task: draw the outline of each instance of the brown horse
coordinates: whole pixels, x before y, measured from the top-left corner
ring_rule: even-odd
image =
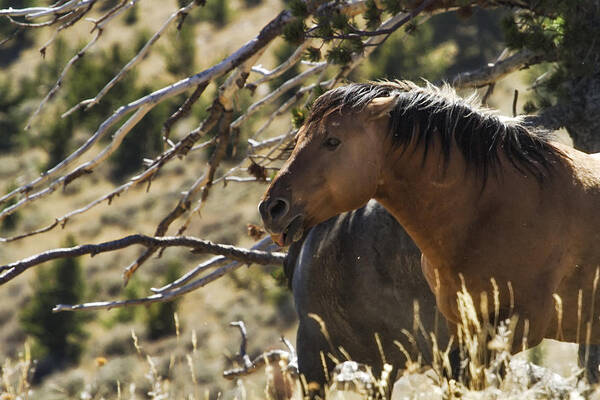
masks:
[[[566,341],[600,343],[600,322],[594,308],[600,261],[600,159],[555,142],[547,135],[529,130],[517,119],[500,117],[458,97],[451,88],[421,87],[409,82],[380,83],[354,84],[329,91],[316,100],[310,116],[298,134],[294,151],[272,183],[259,207],[265,226],[279,243],[288,244],[301,237],[304,230],[337,214],[363,206],[371,198],[377,199],[404,227],[422,251],[422,268],[442,313],[453,325],[460,322],[457,306],[457,293],[464,285],[476,301],[484,293],[492,299],[495,284],[499,293],[500,319],[515,314],[519,317],[512,351],[520,351],[523,337],[533,346],[546,337]],[[480,319],[493,318],[480,310]]]

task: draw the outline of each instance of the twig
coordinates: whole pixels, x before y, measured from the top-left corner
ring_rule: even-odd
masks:
[[[296,128],[285,134],[270,138],[259,142],[253,139],[248,139],[248,143],[253,153],[254,152],[266,148],[270,148],[274,146],[278,146],[290,136],[294,137],[297,132]]]
[[[21,9],[13,9],[11,6],[7,9],[0,9],[0,16],[14,16],[12,17],[24,16],[29,19],[37,18],[53,14],[59,14],[71,11],[71,10],[85,7],[97,0],[71,0],[66,3],[56,7],[33,7]]]
[[[106,94],[113,87],[122,79],[124,75],[142,60],[143,60],[153,44],[161,38],[164,32],[172,22],[182,15],[187,15],[193,7],[199,4],[195,1],[191,1],[187,6],[181,8],[172,14],[163,24],[159,29],[145,44],[142,48],[100,91],[94,98],[85,100],[82,101],[63,114],[63,118],[83,107],[89,109],[99,102]],[[207,81],[199,84],[198,86],[209,83]]]
[[[302,99],[302,98],[306,93],[311,91],[318,86],[327,87],[331,84],[331,80],[321,82],[319,78],[319,82],[307,86],[300,89],[280,106],[272,113],[270,114],[268,119],[263,124],[260,128],[256,130],[252,136],[252,138],[259,137],[272,123],[276,118],[284,114],[293,106]],[[326,69],[322,69],[322,74],[326,72]]]
[[[264,83],[272,80],[280,76],[291,68],[298,63],[301,59],[306,49],[311,46],[313,40],[305,40],[302,44],[298,46],[291,56],[271,71],[265,70],[261,70],[262,77],[258,79],[253,82],[246,84],[246,88],[250,89],[252,91],[256,89],[260,85]],[[254,72],[256,67],[252,67]]]
[[[243,367],[230,369],[223,372],[223,376],[227,379],[232,379],[251,374],[256,371],[261,367],[267,364],[277,363],[284,360],[287,364],[287,372],[293,377],[299,376],[296,351],[289,341],[281,336],[281,340],[288,349],[287,351],[277,349],[265,352],[255,358],[251,362],[246,350],[247,342],[247,333],[245,325],[243,321],[231,322],[229,326],[236,326],[240,331],[241,337],[240,352],[239,354],[242,360]]]
[[[248,369],[253,368],[254,365],[247,354],[247,331],[245,325],[243,321],[237,321],[229,323],[230,325],[238,328],[240,332],[241,338],[240,350],[239,354],[243,361],[244,369]]]
[[[211,268],[215,268],[229,261],[226,256],[216,256],[199,265],[176,280],[160,288],[151,288],[151,291],[155,293],[163,293],[184,285],[201,273],[202,273]],[[250,250],[257,250],[270,251],[273,249],[269,249],[274,245],[270,237],[267,236],[252,246]],[[229,264],[241,264],[237,261],[234,261]]]
[[[136,245],[142,245],[148,248],[179,247],[189,247],[196,253],[212,253],[226,256],[231,259],[247,263],[270,264],[281,264],[286,256],[282,253],[273,253],[257,250],[249,250],[229,245],[216,244],[208,241],[192,237],[154,237],[141,234],[135,234],[119,239],[98,244],[90,244],[50,250],[10,264],[0,266],[0,284],[4,284],[30,268],[48,261],[61,258],[69,258],[89,254],[93,256],[100,253],[113,251]]]
[[[235,368],[227,370],[223,372],[223,377],[231,380],[243,376],[249,375],[255,372],[259,368],[267,364],[276,363],[283,360],[284,361],[289,362],[290,358],[289,352],[282,350],[276,349],[263,353],[250,362],[250,366],[248,367]],[[295,371],[293,367],[291,370],[293,376]]]
[[[200,97],[208,85],[208,82],[198,85],[194,91],[184,102],[178,109],[175,113],[174,113],[164,122],[162,130],[162,136],[164,141],[168,142],[170,137],[170,132],[173,125],[186,116],[190,112],[193,105]]]

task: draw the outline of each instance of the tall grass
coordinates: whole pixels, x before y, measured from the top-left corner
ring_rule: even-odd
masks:
[[[456,341],[463,362],[460,379],[452,379],[449,356],[450,348],[440,349],[434,335],[428,334],[434,358],[431,366],[424,365],[422,356],[413,360],[398,341],[399,350],[407,355],[407,366],[396,378],[390,375],[392,368],[384,364],[381,376],[374,376],[370,367],[349,361],[340,364],[332,373],[330,386],[325,390],[328,399],[381,399],[389,397],[393,400],[408,399],[512,399],[516,400],[537,399],[569,399],[600,398],[600,389],[586,381],[583,371],[577,370],[567,377],[563,377],[544,368],[527,361],[522,357],[511,355],[517,318],[500,321],[496,318],[484,321],[478,318],[477,307],[464,287],[458,294],[458,311],[461,318]],[[264,390],[260,393],[253,393],[244,374],[240,374],[233,389],[221,392],[211,392],[197,379],[198,373],[194,358],[198,350],[197,336],[192,331],[191,344],[180,336],[178,320],[175,313],[175,321],[177,342],[167,366],[161,366],[153,356],[147,353],[138,336],[132,330],[131,335],[138,359],[136,368],[144,368],[146,385],[127,384],[116,379],[114,383],[115,392],[110,394],[94,392],[89,384],[72,399],[126,399],[149,398],[154,400],[177,399],[201,400],[218,399],[252,400],[257,399],[303,399],[303,387],[307,389],[309,384],[290,369],[288,364],[294,357],[283,357],[277,362],[265,362],[266,368],[253,370],[258,374],[263,374]],[[27,345],[16,361],[6,360],[2,367],[0,400],[39,398],[29,382],[34,368]],[[428,335],[420,326],[417,313],[413,335]],[[498,315],[497,295],[492,305],[492,315]],[[487,301],[483,296],[479,310],[486,311]],[[97,363],[104,365],[107,360],[98,358]],[[173,377],[174,373],[178,375],[177,385]],[[322,325],[323,334],[327,334],[326,327]],[[182,377],[186,384],[181,386]]]

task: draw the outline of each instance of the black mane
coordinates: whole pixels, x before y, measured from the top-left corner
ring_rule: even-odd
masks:
[[[550,171],[554,160],[561,152],[549,143],[549,135],[544,132],[530,131],[520,123],[519,119],[501,117],[474,104],[474,99],[461,99],[448,85],[441,88],[430,85],[421,88],[410,81],[352,84],[328,91],[315,101],[307,123],[309,124],[320,120],[331,112],[361,112],[374,98],[397,96],[397,105],[391,113],[388,133],[392,135],[396,145],[404,145],[415,139],[424,145],[426,155],[435,134],[440,138],[446,164],[450,155],[450,147],[454,141],[462,153],[468,165],[475,167],[482,175],[485,183],[490,169],[494,171],[499,161],[499,155],[501,151],[519,171],[532,174],[541,182]]]

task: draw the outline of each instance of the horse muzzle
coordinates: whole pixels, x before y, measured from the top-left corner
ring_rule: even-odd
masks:
[[[304,231],[304,216],[301,214],[291,214],[288,200],[281,198],[271,198],[263,201],[259,204],[259,211],[263,220],[264,225],[267,231],[269,231],[274,242],[283,247],[301,239]]]

